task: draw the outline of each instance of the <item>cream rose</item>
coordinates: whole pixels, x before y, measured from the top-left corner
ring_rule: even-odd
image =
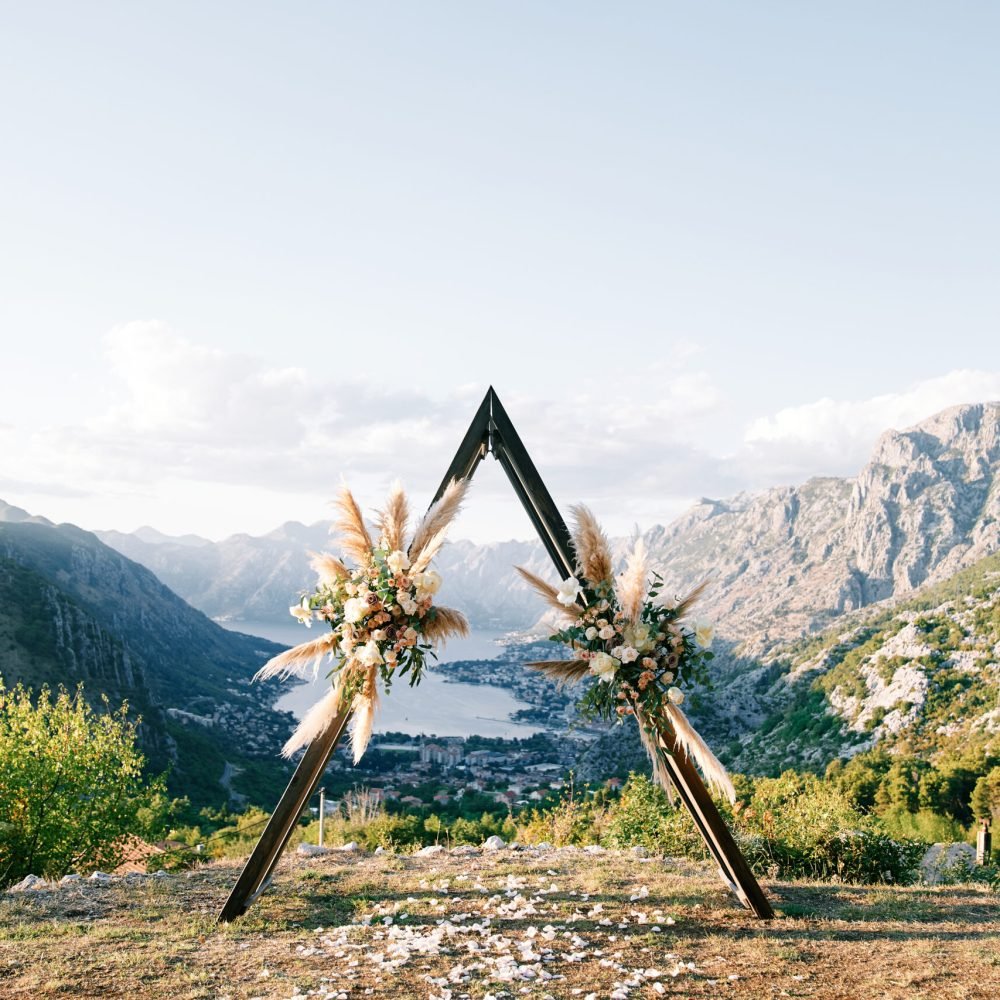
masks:
[[[365,666],[374,666],[382,662],[382,658],[381,653],[376,642],[373,640],[366,643],[358,649],[355,655],[358,661]]]
[[[601,681],[608,683],[612,681],[615,673],[620,663],[619,661],[605,652],[600,652],[590,660],[589,671],[593,674],[599,677]]]
[[[442,577],[436,571],[428,570],[419,576],[415,581],[417,588],[423,595],[432,596],[438,592],[442,582]]]
[[[410,567],[410,561],[406,553],[400,550],[395,550],[387,556],[386,561],[387,565],[394,575],[398,575]]]
[[[347,599],[344,605],[344,618],[346,622],[353,624],[362,620],[367,614],[369,610],[367,602],[359,597]]]
[[[634,661],[638,656],[638,652],[633,646],[624,646],[620,655],[621,663],[629,663]]]
[[[706,621],[699,621],[694,623],[695,640],[700,647],[704,649],[710,648],[714,637],[714,625]]]
[[[684,700],[684,694],[678,687],[670,687],[667,692],[667,696],[671,703],[675,705],[680,705]]]

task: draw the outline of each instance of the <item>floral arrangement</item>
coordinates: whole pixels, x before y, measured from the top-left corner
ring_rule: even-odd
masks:
[[[336,503],[340,515],[333,528],[340,532],[345,555],[355,567],[329,554],[315,556],[312,564],[318,575],[317,587],[288,610],[308,628],[316,621],[326,622],[331,630],[316,640],[299,645],[272,659],[256,674],[258,679],[311,672],[313,676],[324,657],[332,658],[331,691],[308,712],[282,751],[287,757],[323,733],[339,714],[353,712],[352,740],[355,763],[360,759],[369,743],[378,698],[378,680],[388,693],[395,678],[407,675],[411,686],[418,684],[436,644],[450,636],[468,634],[468,624],[462,613],[433,603],[442,579],[429,565],[444,543],[448,527],[458,512],[467,488],[467,480],[453,480],[417,527],[408,546],[404,543],[409,520],[409,503],[400,485],[390,493],[385,510],[377,513],[378,538],[374,542],[354,496],[344,487]]]
[[[669,791],[670,783],[663,759],[677,743],[698,765],[709,782],[735,801],[735,794],[728,775],[681,710],[685,686],[706,681],[713,627],[705,622],[683,620],[704,589],[705,583],[679,601],[664,594],[661,576],[650,569],[642,540],[638,540],[622,574],[615,576],[608,539],[591,512],[584,505],[572,508],[575,524],[573,539],[577,554],[576,574],[555,587],[520,566],[517,570],[567,622],[549,638],[571,649],[573,658],[529,663],[564,684],[593,679],[578,705],[585,716],[622,719],[635,715],[658,782]]]

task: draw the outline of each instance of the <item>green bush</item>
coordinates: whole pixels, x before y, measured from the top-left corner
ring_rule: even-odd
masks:
[[[55,697],[44,686],[33,703],[30,692],[21,685],[8,692],[0,681],[0,888],[33,873],[54,879],[72,871],[111,870],[121,862],[127,836],[160,837],[170,807],[162,778],[147,782],[142,773],[144,758],[136,747],[136,724],[128,721],[126,705],[114,712],[96,713],[82,698],[82,688],[72,695],[61,687]]]
[[[898,808],[881,813],[879,817],[885,829],[891,836],[916,840],[924,844],[965,841],[969,839],[966,829],[954,819],[929,809],[922,809],[914,813]]]

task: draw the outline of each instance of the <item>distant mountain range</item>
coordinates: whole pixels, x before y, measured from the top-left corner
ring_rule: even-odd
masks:
[[[168,589],[148,569],[122,556],[91,533],[68,524],[57,525],[0,501],[0,677],[8,688],[20,681],[33,688],[84,685],[84,695],[99,708],[102,693],[116,706],[126,699],[133,714],[142,716],[140,736],[152,770],[171,769],[171,788],[201,802],[218,802],[237,789],[219,783],[252,768],[268,787],[250,791],[254,798],[272,795],[286,768],[274,761],[274,749],[287,734],[289,717],[270,708],[275,686],[249,685],[255,670],[282,647],[259,638],[225,630]]]
[[[782,487],[722,500],[702,500],[668,526],[653,526],[643,534],[655,566],[664,574],[668,587],[684,593],[707,577],[712,581],[699,612],[717,622],[720,634],[756,654],[823,627],[847,612],[911,592],[924,583],[942,579],[1000,548],[1000,402],[953,407],[906,431],[886,431],[856,478],[814,478],[799,486]],[[287,608],[313,581],[308,552],[331,547],[328,521],[306,526],[292,521],[264,536],[235,535],[218,544],[191,537],[169,540],[148,528],[132,534],[100,531],[101,540],[149,568],[174,590],[211,617],[241,621],[287,621]],[[538,542],[515,541],[482,545],[461,541],[447,545],[436,561],[446,583],[442,598],[462,608],[479,627],[526,628],[539,618],[540,604],[512,569],[518,563],[550,576],[553,572]],[[614,539],[615,550],[622,556],[633,539]]]
[[[951,408],[906,431],[887,431],[854,479],[823,478],[722,501],[704,499],[667,527],[654,526],[642,535],[669,588],[682,593],[708,577],[712,583],[699,612],[719,623],[713,692],[689,704],[713,746],[735,766],[758,773],[793,765],[815,767],[879,741],[912,740],[933,754],[941,732],[964,740],[995,739],[1000,636],[996,631],[1000,550],[1000,402]],[[113,701],[125,697],[144,714],[148,751],[188,780],[207,779],[206,800],[230,764],[259,776],[257,799],[266,798],[282,776],[272,754],[287,733],[288,720],[269,709],[270,694],[248,686],[249,677],[274,646],[225,631],[206,618],[288,623],[287,608],[313,582],[308,553],[330,547],[329,524],[286,524],[265,536],[236,535],[218,544],[192,536],[169,538],[152,529],[92,534],[0,504],[0,671],[6,681],[85,683],[92,695],[106,690]],[[512,570],[516,563],[553,575],[540,545],[533,541],[478,545],[463,540],[445,546],[436,563],[446,581],[441,600],[464,609],[478,627],[526,628],[539,619],[540,605]],[[618,729],[589,753],[595,774],[623,753],[626,743]],[[612,540],[621,557],[635,539]]]

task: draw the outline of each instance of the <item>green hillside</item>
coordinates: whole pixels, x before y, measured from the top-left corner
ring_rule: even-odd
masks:
[[[286,778],[287,768],[275,759],[274,750],[287,735],[290,718],[270,710],[275,686],[250,685],[255,670],[281,647],[261,639],[224,630],[163,586],[149,571],[102,544],[95,536],[72,526],[22,522],[0,522],[0,679],[7,686],[83,688],[85,698],[99,708],[105,695],[113,707],[127,701],[133,716],[142,716],[140,735],[151,772],[169,771],[170,790],[202,804],[225,804],[233,792],[254,802],[271,803]],[[231,788],[219,784],[225,771],[236,776]]]

